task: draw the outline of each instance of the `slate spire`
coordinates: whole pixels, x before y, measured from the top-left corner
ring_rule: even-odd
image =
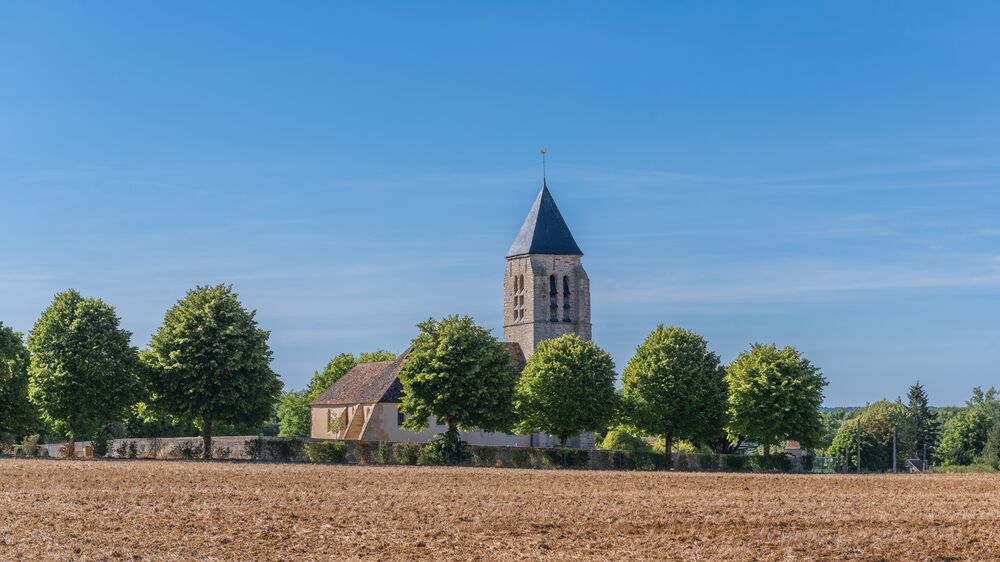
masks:
[[[514,242],[507,253],[506,258],[530,254],[545,254],[582,256],[583,254],[574,239],[543,179],[543,185],[534,202]]]

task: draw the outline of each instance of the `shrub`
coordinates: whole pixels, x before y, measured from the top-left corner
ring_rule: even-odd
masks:
[[[151,438],[147,440],[147,444],[145,448],[144,453],[147,458],[158,458],[160,455],[162,447],[162,441],[158,438]]]
[[[477,466],[495,466],[497,455],[497,450],[495,447],[481,446],[472,448],[472,454],[474,462]]]
[[[61,444],[59,449],[61,457],[69,459],[76,457],[75,448],[75,442],[71,440]]]
[[[651,449],[649,444],[643,439],[620,428],[609,430],[600,444],[599,448],[607,450],[637,452],[649,452]]]
[[[750,457],[743,455],[730,454],[732,455],[723,455],[723,462],[724,466],[727,470],[740,471],[746,470],[749,464]]]
[[[414,465],[418,463],[422,450],[421,444],[415,443],[399,443],[394,446],[393,455],[396,463],[404,465]]]
[[[391,447],[387,442],[381,441],[378,445],[377,451],[374,453],[373,458],[375,464],[390,464],[391,460]]]
[[[22,440],[20,448],[21,454],[28,457],[36,457],[39,453],[39,444],[40,436],[36,434],[35,435],[25,436]]]
[[[228,459],[232,453],[231,449],[227,446],[218,446],[213,449],[213,458],[220,459]]]
[[[325,463],[334,463],[341,464],[346,462],[347,450],[346,444],[342,442],[322,442],[318,443],[308,443],[304,445],[307,458],[311,461]]]
[[[430,442],[425,445],[424,450],[426,456],[429,464],[442,464],[453,465],[462,464],[466,462],[470,459],[470,455],[467,443],[463,440],[450,438],[447,434],[437,434]]]
[[[191,459],[203,456],[204,448],[202,443],[196,443],[192,441],[185,441],[175,445],[167,455],[173,458],[178,458]],[[129,458],[135,458],[132,453],[135,449],[135,441],[129,442]]]
[[[127,447],[127,458],[134,459],[138,457],[138,449],[136,441],[129,441]]]
[[[109,439],[105,436],[100,434],[92,440],[92,444],[94,457],[104,457],[108,455]]]
[[[0,455],[10,455],[14,454],[14,443],[12,439],[8,437],[3,437],[5,438],[0,439]]]
[[[125,426],[120,422],[112,422],[102,427],[92,442],[94,457],[104,457],[108,455],[110,442],[115,439],[120,438],[125,436]]]

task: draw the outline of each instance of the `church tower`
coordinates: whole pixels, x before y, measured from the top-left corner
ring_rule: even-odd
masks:
[[[504,281],[504,341],[519,343],[526,358],[532,356],[539,342],[573,332],[586,341],[591,339],[589,279],[581,264],[582,254],[544,181],[543,185],[506,257],[507,263]]]

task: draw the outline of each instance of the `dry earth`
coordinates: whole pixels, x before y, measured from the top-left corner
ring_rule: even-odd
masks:
[[[1000,559],[1000,475],[753,475],[694,473],[638,473],[455,468],[377,467],[141,461],[44,461],[0,459],[0,559],[296,560],[362,558],[381,559],[505,559],[542,558],[730,560],[979,560]]]

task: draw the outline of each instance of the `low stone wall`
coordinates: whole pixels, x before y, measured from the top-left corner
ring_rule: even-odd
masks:
[[[669,463],[664,455],[655,453],[638,453],[592,449],[467,446],[471,458],[463,465],[485,467],[545,469],[622,470],[736,471],[761,470],[761,465],[754,463],[755,458],[744,455],[725,455],[674,453]],[[319,460],[308,450],[312,447],[335,446],[343,449],[342,460],[333,461],[349,464],[373,465],[382,464],[431,464],[426,457],[423,444],[352,441],[312,440],[305,447],[305,456],[311,460]],[[803,467],[798,458],[788,458],[784,471],[801,472]]]
[[[718,471],[739,471],[776,469],[801,473],[804,464],[799,457],[787,458],[783,467],[761,467],[757,456],[674,453],[669,463],[663,454],[589,449],[473,446],[469,445],[469,459],[462,465],[482,467],[544,469]],[[424,444],[243,436],[221,436],[213,438],[213,458],[224,459],[293,462],[318,462],[365,465],[424,465],[435,464]],[[201,437],[179,438],[133,438],[117,439],[110,442],[107,457],[147,459],[200,458],[203,453]],[[92,449],[89,442],[76,443],[79,458]],[[42,446],[48,448],[48,456],[60,457],[59,444]]]
[[[116,439],[109,442],[107,458],[186,458],[202,456],[203,448],[203,439],[199,436],[193,437],[161,438],[130,438]],[[262,439],[267,441],[280,439],[274,437],[238,436],[218,436],[212,438],[213,457],[223,459],[251,459],[246,453],[246,442]]]

